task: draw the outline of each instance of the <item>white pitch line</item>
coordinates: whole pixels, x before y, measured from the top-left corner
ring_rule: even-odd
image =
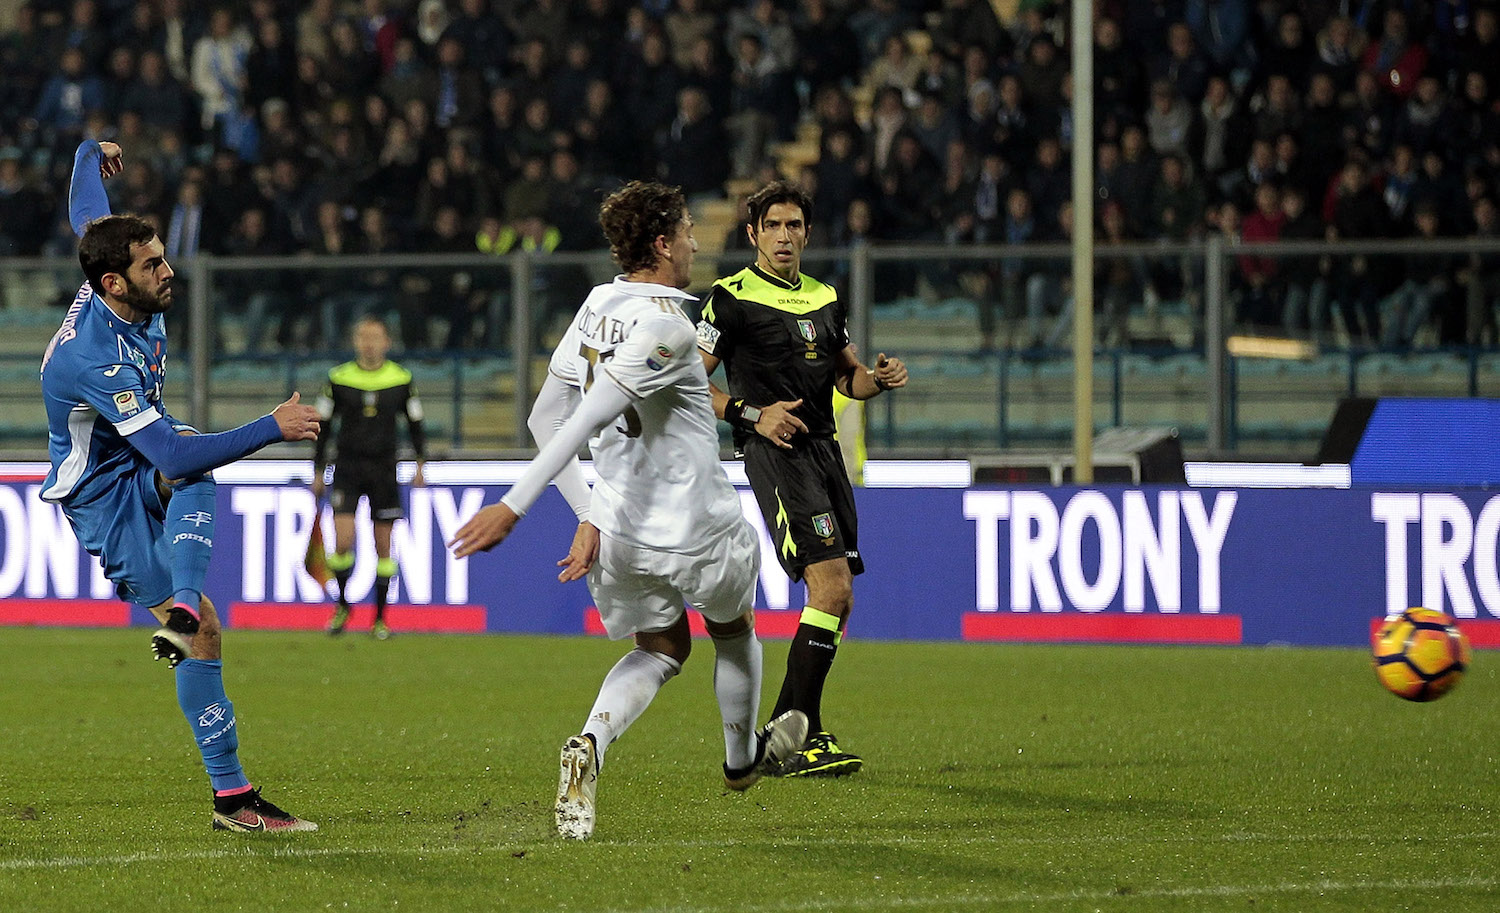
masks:
[[[1013,846],[1036,845],[1056,846],[1136,843],[1155,844],[1362,842],[1385,844],[1401,841],[1388,835],[1338,832],[1317,834],[1270,834],[1236,833],[1209,836],[1171,835],[1156,837],[1129,836],[1031,837],[933,835],[882,837],[835,837],[774,839],[736,838],[735,845],[748,847],[891,846]],[[348,856],[419,856],[560,848],[568,845],[558,840],[519,839],[502,842],[444,844],[424,847],[321,847],[301,845],[301,841],[319,839],[308,835],[251,837],[245,844],[233,848],[179,852],[172,857],[181,860],[207,860],[273,858],[310,858]],[[96,856],[62,856],[0,860],[0,871],[42,870],[160,863],[159,851]],[[697,849],[724,847],[724,840],[618,840],[605,838],[589,842],[597,847]],[[1500,832],[1485,831],[1463,834],[1443,834],[1444,843],[1496,839]],[[270,842],[288,840],[279,846]]]

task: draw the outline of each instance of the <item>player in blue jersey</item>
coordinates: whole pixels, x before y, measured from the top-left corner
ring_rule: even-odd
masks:
[[[202,435],[170,416],[162,404],[167,347],[163,316],[173,303],[173,273],[154,228],[139,217],[111,215],[102,180],[121,170],[121,151],[118,145],[87,140],[77,150],[70,191],[70,222],[80,238],[79,259],[87,279],[42,358],[41,379],[49,425],[50,470],[40,497],[59,504],[86,551],[100,558],[121,599],[150,610],[163,625],[152,637],[153,652],[175,669],[178,698],[204,762],[214,793],[213,829],[276,832],[316,830],[316,825],[287,813],[261,797],[240,768],[234,707],[224,693],[220,655],[221,628],[213,604],[202,594],[214,534],[215,484],[209,472],[275,442],[316,440],[319,416],[295,394],[263,418],[226,432]]]

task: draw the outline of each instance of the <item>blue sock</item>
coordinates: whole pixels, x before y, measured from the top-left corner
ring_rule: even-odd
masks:
[[[216,483],[206,475],[187,479],[174,486],[168,507],[165,527],[170,547],[170,567],[174,592],[174,602],[185,607],[196,617],[199,611],[201,597],[212,549],[216,495]]]
[[[179,704],[191,728],[215,793],[247,789],[250,784],[243,772],[237,756],[238,741],[233,705],[226,697],[222,682],[222,661],[186,659],[175,668]]]

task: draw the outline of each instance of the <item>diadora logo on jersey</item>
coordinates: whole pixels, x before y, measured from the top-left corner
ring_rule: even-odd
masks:
[[[220,703],[216,702],[209,705],[198,718],[197,722],[200,727],[207,728],[223,720],[228,713]]]
[[[833,521],[830,513],[825,512],[812,517],[812,522],[815,534],[821,538],[827,538],[833,536]]]
[[[699,347],[710,354],[714,354],[721,332],[705,320],[697,323],[697,339]]]
[[[812,320],[808,319],[797,319],[797,325],[802,336],[807,342],[812,342],[816,340],[816,327]]]
[[[200,526],[206,523],[212,523],[214,518],[212,514],[205,511],[199,510],[184,515],[179,519],[183,522],[187,522],[192,523],[196,526]]]
[[[133,391],[126,391],[114,394],[113,400],[117,408],[123,415],[128,416],[133,415],[139,412],[141,408],[139,401],[136,395]]]

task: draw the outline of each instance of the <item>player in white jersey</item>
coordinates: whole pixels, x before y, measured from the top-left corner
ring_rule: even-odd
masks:
[[[558,579],[586,578],[610,638],[634,637],[635,647],[609,671],[581,732],[563,744],[556,818],[562,836],[584,840],[594,831],[596,779],[609,746],[642,714],[660,688],[681,669],[692,647],[685,603],[700,611],[715,645],[714,687],[723,720],[726,786],[744,791],[797,750],[806,736],[806,717],[794,710],[755,730],[762,676],[762,649],[754,631],[753,599],[759,566],[758,542],[719,461],[717,427],[704,366],[696,353],[696,329],[682,311],[696,245],[681,191],[654,183],[632,182],[604,201],[599,219],[624,274],[590,292],[556,351],[528,422],[542,449],[521,479],[498,503],[482,509],[458,531],[451,544],[459,558],[499,545],[554,478],[581,522]],[[599,478],[590,497],[576,455],[587,439]]]

